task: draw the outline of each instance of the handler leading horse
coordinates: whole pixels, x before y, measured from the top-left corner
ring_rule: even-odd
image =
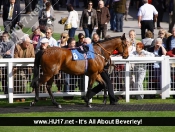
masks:
[[[61,104],[60,106],[55,100],[52,93],[51,89],[54,77],[60,70],[66,73],[76,75],[81,75],[85,74],[85,75],[89,76],[88,89],[87,95],[85,96],[89,99],[89,95],[88,95],[91,89],[94,82],[97,81],[102,84],[105,85],[105,83],[101,77],[100,74],[103,70],[106,63],[106,62],[110,60],[110,56],[115,49],[117,49],[119,53],[121,53],[124,59],[128,58],[128,47],[127,49],[125,34],[122,35],[122,36],[110,38],[110,39],[94,44],[93,48],[94,46],[95,59],[89,59],[88,61],[88,65],[87,70],[85,70],[86,64],[85,60],[73,61],[72,58],[72,54],[70,50],[56,47],[52,47],[47,49],[42,52],[38,52],[35,57],[34,66],[34,76],[31,85],[35,90],[35,100],[31,102],[31,106],[35,104],[38,101],[39,97],[39,86],[46,83],[47,81],[47,89],[53,104],[60,108],[61,108]],[[40,64],[43,72],[43,75],[39,78],[39,68]],[[91,107],[90,106],[89,101],[87,101],[87,106]]]

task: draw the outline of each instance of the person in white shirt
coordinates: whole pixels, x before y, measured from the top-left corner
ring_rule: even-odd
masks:
[[[143,0],[144,5],[139,8],[138,15],[138,25],[140,29],[141,27],[141,35],[143,40],[145,37],[145,31],[146,29],[152,32],[153,33],[154,33],[154,29],[153,18],[153,13],[155,17],[154,16],[155,21],[154,19],[155,23],[157,20],[158,13],[154,6],[150,4],[148,4],[148,0]]]
[[[52,36],[52,32],[53,34],[52,29],[51,27],[47,27],[46,30],[46,37],[49,41],[49,46],[51,47],[55,47],[53,46],[58,47],[57,42]],[[42,38],[41,38],[38,43],[36,47],[37,52],[40,48],[41,44],[40,40],[41,42]]]
[[[79,20],[78,15],[77,10],[76,12],[71,4],[68,4],[67,6],[67,10],[69,13],[68,19],[67,20],[65,24],[71,24],[72,28],[71,26],[71,30],[70,28],[68,32],[69,36],[70,37],[74,37],[75,36],[75,32],[78,27],[78,18]]]

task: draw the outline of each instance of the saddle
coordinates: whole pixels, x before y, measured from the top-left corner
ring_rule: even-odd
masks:
[[[73,60],[81,60],[94,59],[95,58],[93,46],[92,44],[86,44],[88,45],[83,45],[77,48],[71,49],[72,54],[73,58]]]

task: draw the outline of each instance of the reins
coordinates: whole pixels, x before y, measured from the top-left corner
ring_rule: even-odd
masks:
[[[110,55],[111,55],[111,52],[107,51],[105,48],[98,43],[95,43],[99,46],[106,52]]]

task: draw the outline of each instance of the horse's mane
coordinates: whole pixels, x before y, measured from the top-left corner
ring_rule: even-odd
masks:
[[[98,40],[100,41],[94,43],[92,44],[103,43],[110,40],[121,37],[122,36],[117,36],[113,37],[107,38],[103,40]]]

